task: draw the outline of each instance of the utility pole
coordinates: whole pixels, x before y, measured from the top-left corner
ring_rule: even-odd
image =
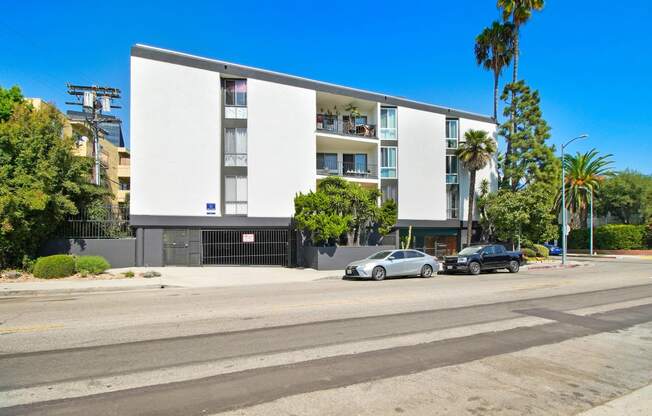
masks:
[[[77,99],[73,102],[66,102],[66,104],[73,105],[80,105],[85,115],[85,119],[91,129],[93,136],[93,155],[94,159],[93,182],[99,186],[101,181],[100,178],[101,167],[100,160],[100,148],[99,139],[100,123],[113,123],[120,122],[113,118],[104,117],[103,112],[109,112],[115,108],[121,108],[121,106],[113,105],[111,101],[121,99],[120,90],[112,87],[72,85],[73,84],[67,83],[68,93]]]

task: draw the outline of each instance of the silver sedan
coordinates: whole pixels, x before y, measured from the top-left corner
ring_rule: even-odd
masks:
[[[382,280],[386,277],[397,276],[413,276],[430,277],[438,271],[438,264],[435,258],[422,252],[415,250],[387,250],[378,252],[365,259],[353,262],[348,265],[345,270],[345,276],[351,277],[371,278],[378,281]]]

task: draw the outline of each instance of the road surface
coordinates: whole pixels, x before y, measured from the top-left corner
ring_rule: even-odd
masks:
[[[652,261],[602,259],[580,268],[463,276],[439,276],[429,279],[397,279],[378,282],[327,279],[309,283],[244,286],[214,289],[166,289],[71,295],[0,297],[0,415],[201,415],[227,413],[236,415],[361,414],[576,414],[644,388],[652,383]]]

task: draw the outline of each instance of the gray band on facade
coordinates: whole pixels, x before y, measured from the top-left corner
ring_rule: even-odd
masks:
[[[131,47],[131,56],[164,62],[216,72],[246,78],[251,78],[329,93],[348,96],[378,102],[385,104],[405,107],[434,113],[443,114],[449,117],[460,117],[495,124],[495,120],[489,116],[429,104],[398,97],[371,92],[285,74],[191,55],[163,49],[138,44]]]
[[[440,220],[420,220],[398,219],[396,226],[400,228],[406,228],[410,226],[414,228],[459,228],[461,224],[460,220],[456,219]]]
[[[130,224],[135,227],[289,227],[291,222],[291,218],[275,217],[257,217],[235,216],[168,216],[146,215],[130,215]]]

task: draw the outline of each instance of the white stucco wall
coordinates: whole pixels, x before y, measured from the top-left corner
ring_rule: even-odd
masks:
[[[131,183],[130,202],[132,215],[161,215],[206,216],[206,203],[214,202],[220,215],[220,77],[218,73],[131,56],[131,84],[130,127],[131,149]]]
[[[445,115],[402,107],[398,107],[398,177],[399,181],[398,196],[398,219],[439,220],[446,220],[445,157]]]
[[[306,192],[316,187],[316,147],[315,130],[316,98],[315,91],[253,79],[248,79],[248,192],[249,202],[248,217],[291,217],[294,212],[293,199],[297,192]]]
[[[469,187],[469,176],[468,171],[464,168],[463,164],[460,164],[460,201],[460,219],[465,220],[467,219]],[[484,179],[488,180],[492,191],[496,190],[498,186],[497,179],[497,163],[496,158],[485,168],[476,173],[476,196],[480,190],[481,184]],[[464,119],[460,119],[460,139],[464,141],[464,133],[470,129],[487,131],[489,135],[495,138],[496,125],[492,123],[488,123],[474,120]],[[478,219],[477,203],[476,199],[476,207],[474,215],[474,219]]]

